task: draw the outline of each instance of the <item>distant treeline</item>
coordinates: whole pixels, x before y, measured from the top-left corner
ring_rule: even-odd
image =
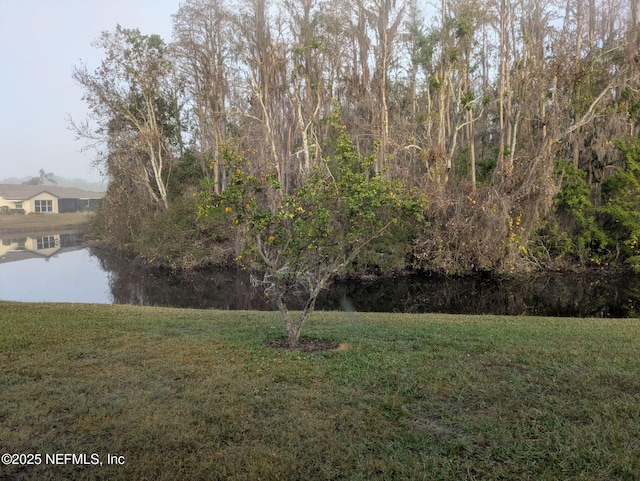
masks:
[[[104,192],[106,188],[106,183],[91,182],[78,178],[70,179],[54,175],[51,179],[55,182],[44,182],[44,184],[54,184],[61,187],[71,187],[93,192]],[[7,179],[0,180],[0,184],[11,184],[18,185],[28,183],[34,179],[33,177],[24,177],[18,178],[16,177],[6,178]]]

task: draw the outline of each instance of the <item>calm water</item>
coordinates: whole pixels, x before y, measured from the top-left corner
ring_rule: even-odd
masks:
[[[0,263],[0,299],[30,302],[74,302],[97,303],[112,303],[113,299],[110,286],[109,274],[101,268],[99,259],[91,255],[87,249],[67,251],[47,257],[26,259]]]
[[[248,273],[238,270],[214,269],[182,276],[167,272],[145,272],[120,259],[107,257],[99,258],[70,238],[57,238],[46,236],[42,238],[3,239],[0,254],[0,300],[31,301],[106,303],[222,309],[273,309],[261,294],[251,287]],[[473,277],[458,279],[414,275],[368,281],[337,281],[330,290],[322,294],[318,301],[317,309],[392,312],[440,312],[444,313],[532,315],[592,317],[636,317],[640,309],[640,276],[626,278],[548,274],[511,279]],[[293,305],[300,301],[292,298]]]

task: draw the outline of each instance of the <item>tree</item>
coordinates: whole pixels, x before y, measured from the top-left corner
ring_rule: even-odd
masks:
[[[57,184],[54,178],[54,173],[46,173],[44,169],[40,169],[38,177],[34,177],[27,181],[22,184],[29,185],[43,185],[48,182],[52,184]]]
[[[227,68],[231,55],[230,14],[224,0],[189,0],[182,3],[178,11],[174,16],[174,34],[175,42],[173,46],[178,66],[186,81],[186,88],[192,101],[196,147],[203,175],[208,175],[212,171],[215,189],[217,193],[223,190],[226,182],[223,166],[218,156],[220,151],[219,146],[226,141],[230,84],[234,83]]]
[[[199,175],[210,179],[213,194],[223,196],[230,183],[239,180],[224,158],[231,144],[246,159],[241,175],[258,179],[258,186],[273,176],[279,187],[261,191],[270,213],[315,180],[320,172],[331,173],[327,161],[336,154],[324,142],[333,126],[321,120],[331,116],[334,99],[339,102],[355,150],[362,159],[375,155],[372,172],[430,193],[428,217],[432,222],[412,246],[416,267],[462,273],[470,269],[510,270],[538,262],[530,254],[535,235],[552,209],[563,180],[555,167],[559,159],[569,159],[581,171],[596,203],[602,183],[618,168],[628,169],[614,141],[636,136],[640,128],[638,0],[440,0],[429,4],[416,0],[256,0],[238,3],[228,0],[184,0],[174,18],[174,43],[166,47],[157,38],[122,29],[102,36],[97,45],[105,49],[106,57],[97,72],[76,71],[99,129],[90,133],[108,145],[104,160],[111,182],[105,206],[114,206],[107,219],[121,219],[128,232],[184,189],[166,189],[170,171],[175,185],[182,118],[189,120],[189,150],[195,155],[182,165],[181,178],[197,185]],[[183,90],[175,84],[174,60]]]
[[[640,272],[640,141],[636,138],[628,143],[617,142],[617,146],[624,154],[627,168],[618,170],[615,174],[603,183],[603,191],[605,204],[599,209],[604,216],[604,227],[610,236],[617,249],[622,252],[626,262],[635,273]]]
[[[164,210],[169,206],[167,187],[169,176],[167,172],[173,164],[174,150],[180,143],[180,122],[173,65],[163,40],[157,35],[143,35],[137,30],[124,29],[118,25],[114,33],[103,32],[97,41],[96,46],[105,50],[105,56],[99,68],[91,75],[85,66],[74,69],[73,77],[84,90],[84,99],[88,104],[92,119],[97,125],[97,129],[75,128],[79,136],[107,144],[107,154],[104,160],[107,173],[114,180],[123,174],[142,190],[152,203]]]
[[[389,146],[389,127],[390,121],[388,93],[389,89],[389,74],[393,60],[393,44],[404,16],[405,2],[401,2],[397,9],[395,0],[377,0],[373,5],[373,9],[366,12],[374,25],[376,43],[375,68],[372,82],[373,86],[371,95],[375,100],[375,104],[380,111],[379,116],[377,134],[379,139],[378,158],[375,165],[376,171],[381,171],[384,166]],[[396,10],[394,19],[392,15],[394,10]]]
[[[366,247],[392,230],[407,213],[418,212],[418,202],[405,196],[399,183],[388,180],[374,172],[375,155],[364,157],[359,155],[344,126],[339,124],[340,115],[334,115],[330,122],[335,133],[331,142],[332,155],[325,157],[308,173],[303,184],[289,194],[283,193],[275,172],[265,172],[260,178],[245,172],[245,158],[231,146],[223,153],[232,168],[233,175],[227,189],[220,197],[205,193],[202,199],[203,213],[214,207],[224,208],[242,234],[245,247],[238,259],[245,265],[261,272],[262,278],[254,277],[256,286],[262,286],[266,295],[276,303],[286,328],[290,347],[295,348],[299,342],[301,331],[314,310],[317,297],[335,276],[345,272]],[[306,294],[306,301],[300,315],[294,316],[288,309],[288,296],[299,289]]]

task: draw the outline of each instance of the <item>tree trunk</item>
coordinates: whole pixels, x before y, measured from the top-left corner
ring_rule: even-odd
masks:
[[[286,328],[289,347],[294,350],[298,346],[302,329],[315,309],[315,305],[320,289],[314,289],[309,293],[309,297],[305,306],[300,314],[297,318],[293,318],[287,307],[284,295],[277,295],[277,303],[280,314]]]

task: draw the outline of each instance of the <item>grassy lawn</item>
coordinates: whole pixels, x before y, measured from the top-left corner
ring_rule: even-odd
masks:
[[[59,232],[71,231],[76,230],[78,225],[88,222],[92,213],[84,212],[77,212],[75,213],[53,214],[31,215],[0,215],[0,235],[23,233],[38,233],[54,231]]]
[[[316,313],[306,335],[344,343],[336,350],[309,355],[266,348],[264,343],[284,336],[276,313],[205,311],[134,307],[0,302],[0,453],[40,453],[41,466],[0,466],[0,480],[46,479],[173,480],[460,480],[464,479],[547,480],[640,480],[640,321],[633,320],[434,315]],[[102,465],[45,464],[45,455],[57,453],[97,454]],[[107,454],[122,456],[123,464],[107,464]]]

